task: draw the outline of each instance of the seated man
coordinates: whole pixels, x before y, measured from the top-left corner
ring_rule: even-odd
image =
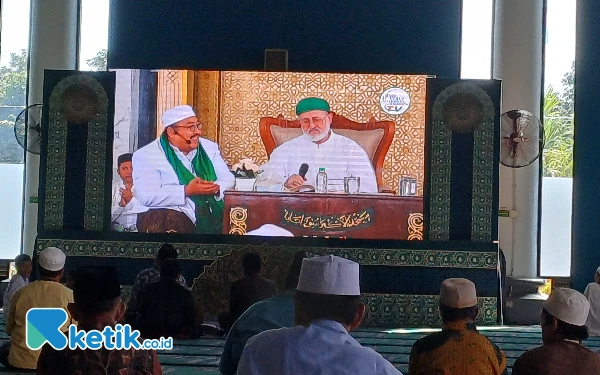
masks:
[[[372,164],[365,150],[353,140],[330,130],[333,117],[328,102],[320,98],[311,97],[300,100],[296,107],[296,111],[303,135],[299,136],[280,145],[271,153],[269,162],[262,166],[265,178],[283,183],[285,188],[292,189],[305,184],[316,186],[316,178],[319,168],[324,168],[328,179],[342,180],[346,177],[360,177],[360,193],[378,193],[378,187]],[[301,164],[307,164],[309,168],[304,178],[299,175]]]
[[[594,275],[594,282],[588,284],[584,292],[584,296],[588,299],[590,305],[590,309],[586,324],[590,336],[600,336],[600,268],[599,266]]]
[[[119,156],[117,161],[118,165],[117,172],[121,180],[113,184],[112,189],[111,222],[111,227],[115,230],[122,232],[137,232],[137,214],[146,210],[145,208],[141,206],[133,193],[132,162],[132,154],[128,153]]]
[[[140,297],[140,307],[136,317],[135,328],[140,331],[142,337],[146,338],[157,339],[161,337],[172,337],[178,339],[188,339],[192,338],[196,327],[195,322],[196,316],[193,296],[190,290],[178,283],[178,279],[181,275],[181,268],[177,259],[167,259],[161,263],[160,281],[145,286]]]
[[[551,293],[549,297],[544,303],[541,315],[542,341],[543,345],[525,352],[515,361],[512,371],[512,375],[596,375],[600,374],[600,354],[592,351],[581,344],[588,336],[585,325],[589,310],[589,302],[582,294],[574,290],[566,288],[556,288]]]
[[[9,318],[6,322],[6,331],[10,336],[10,342],[0,348],[0,362],[6,367],[25,369],[36,369],[39,355],[41,350],[30,350],[26,344],[26,329],[27,325],[26,314],[32,308],[62,308],[66,310],[69,303],[73,303],[73,294],[71,290],[59,282],[63,276],[66,257],[62,250],[54,247],[48,247],[39,253],[38,262],[40,279],[29,284],[16,291],[12,299],[10,307]],[[66,331],[73,320],[69,318],[61,330]]]
[[[298,282],[302,261],[306,256],[306,252],[300,251],[295,254],[294,259],[291,265],[285,281],[285,293],[272,297],[252,305],[236,320],[227,336],[219,364],[219,369],[222,375],[235,375],[242,352],[248,340],[252,337],[267,330],[294,326],[294,295]]]
[[[67,374],[84,374],[88,375],[103,374],[154,375],[161,374],[162,372],[155,350],[118,349],[109,350],[103,347],[98,350],[88,349],[84,350],[79,348],[72,350],[68,347],[59,351],[46,344],[42,349],[38,362],[37,374],[42,375]],[[74,287],[74,303],[69,304],[68,309],[71,314],[78,322],[78,329],[86,331],[97,330],[101,332],[107,327],[115,327],[124,313],[125,306],[122,302],[119,279],[116,270],[112,267],[81,267],[78,272]]]
[[[352,374],[401,374],[398,370],[378,353],[369,348],[363,347],[348,333],[359,326],[365,314],[366,308],[360,300],[359,273],[359,265],[349,260],[330,255],[316,258],[303,260],[295,300],[295,327],[276,329],[263,332],[251,338],[243,351],[238,370],[238,375],[305,374],[329,374],[333,375]]]
[[[149,211],[139,214],[137,224],[139,232],[148,233],[185,233],[222,234],[223,218],[223,198],[225,190],[233,187],[235,179],[222,158],[217,144],[201,137],[202,126],[191,107],[184,105],[171,108],[163,113],[162,120],[165,130],[157,140],[136,151],[133,156],[133,179],[137,198]]]
[[[409,361],[409,375],[443,374],[452,375],[494,375],[507,374],[507,362],[504,353],[486,337],[478,333],[473,322],[478,314],[477,299],[475,286],[470,280],[458,278],[443,280],[440,292],[440,304],[439,308],[443,326],[442,331],[427,336],[416,341],[412,348]]]
[[[26,254],[21,254],[15,258],[15,267],[18,273],[12,277],[3,296],[3,312],[5,321],[9,321],[10,304],[13,294],[22,287],[29,284],[29,280],[32,270],[31,258]]]
[[[238,318],[253,304],[277,294],[277,287],[274,282],[263,277],[260,274],[262,270],[262,259],[257,253],[251,252],[244,254],[242,265],[245,277],[233,282],[230,288],[230,311],[234,322]]]
[[[142,291],[146,285],[159,281],[160,277],[160,268],[163,262],[168,259],[176,259],[178,256],[177,250],[170,244],[165,243],[160,248],[155,258],[153,267],[141,271],[137,276],[132,287],[130,300],[127,306],[126,320],[129,324],[133,324],[139,307],[139,299]],[[177,280],[182,286],[187,287],[185,279],[181,275]]]

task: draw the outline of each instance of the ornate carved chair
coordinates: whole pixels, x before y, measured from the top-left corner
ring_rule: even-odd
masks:
[[[391,189],[383,184],[383,180],[382,173],[384,161],[395,134],[395,123],[392,121],[377,121],[372,117],[365,123],[361,123],[355,122],[333,112],[333,118],[331,128],[336,133],[347,137],[358,143],[367,153],[372,163],[376,176],[379,192],[393,192]],[[277,117],[264,117],[260,119],[260,123],[259,132],[268,157],[277,146],[302,134],[298,120],[286,120],[282,114]]]

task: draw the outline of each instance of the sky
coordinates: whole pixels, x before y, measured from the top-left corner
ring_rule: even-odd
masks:
[[[461,74],[465,78],[489,78],[489,68],[491,61],[492,0],[463,0],[463,30]],[[548,0],[547,21],[548,25],[546,51],[545,86],[551,85],[560,90],[562,77],[570,68],[575,55],[575,0]],[[88,69],[86,61],[108,45],[108,32],[109,0],[82,0],[80,63],[81,69]],[[29,0],[1,0],[3,5],[2,14],[2,25],[0,67],[8,64],[11,52],[16,52],[28,46],[29,8]],[[490,30],[489,34],[480,30]]]
[[[109,0],[82,0],[81,19],[80,64],[81,69],[85,70],[89,68],[84,60],[94,57],[98,51],[107,48],[108,42],[108,34]],[[22,49],[27,49],[29,41],[29,22],[30,2],[27,0],[0,0],[2,3],[2,29],[0,49],[0,66],[8,65],[10,58],[10,53],[18,52]]]

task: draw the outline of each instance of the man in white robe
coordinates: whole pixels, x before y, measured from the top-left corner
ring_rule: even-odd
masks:
[[[158,139],[135,152],[133,156],[133,175],[136,197],[142,205],[148,208],[148,212],[138,215],[137,225],[139,232],[211,233],[216,234],[222,233],[223,201],[224,192],[234,186],[235,178],[222,158],[217,143],[201,137],[202,126],[192,108],[186,104],[169,109],[163,114],[162,119],[165,130]]]
[[[10,305],[11,303],[12,297],[17,290],[29,284],[32,267],[31,258],[26,254],[21,254],[15,258],[15,266],[17,273],[11,278],[3,297],[3,305],[2,305],[5,321],[9,320]]]
[[[112,187],[111,226],[114,230],[121,232],[136,232],[137,214],[148,210],[141,207],[133,192],[132,161],[132,153],[126,153],[118,157],[117,164],[117,170],[120,180],[114,183]]]
[[[265,174],[265,178],[283,183],[285,188],[292,189],[305,184],[316,186],[316,176],[320,168],[324,168],[327,175],[329,191],[344,191],[343,182],[345,177],[360,177],[360,193],[378,193],[377,182],[373,167],[367,153],[359,144],[347,137],[337,134],[331,130],[332,114],[328,103],[324,99],[311,97],[298,102],[296,110],[303,134],[282,144],[273,150],[268,161],[262,168]],[[302,164],[307,164],[309,168],[305,176],[301,178],[299,171]]]
[[[237,375],[255,375],[320,374],[339,375],[362,374],[376,375],[401,374],[393,365],[372,349],[361,346],[349,333],[360,325],[366,310],[365,304],[360,303],[359,264],[346,259],[331,255],[303,260],[298,285],[294,299],[296,327],[276,329],[263,332],[248,340],[240,358]]]
[[[590,336],[600,336],[600,268],[599,266],[594,275],[594,282],[587,285],[583,295],[588,299],[590,306],[589,314],[587,318],[586,324]]]

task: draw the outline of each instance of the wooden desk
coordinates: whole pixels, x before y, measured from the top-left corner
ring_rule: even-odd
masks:
[[[224,199],[224,233],[242,235],[265,224],[275,224],[288,230],[296,236],[326,236],[340,238],[419,240],[423,239],[423,197],[402,197],[393,195],[373,194],[348,195],[331,193],[283,193],[226,191]]]

